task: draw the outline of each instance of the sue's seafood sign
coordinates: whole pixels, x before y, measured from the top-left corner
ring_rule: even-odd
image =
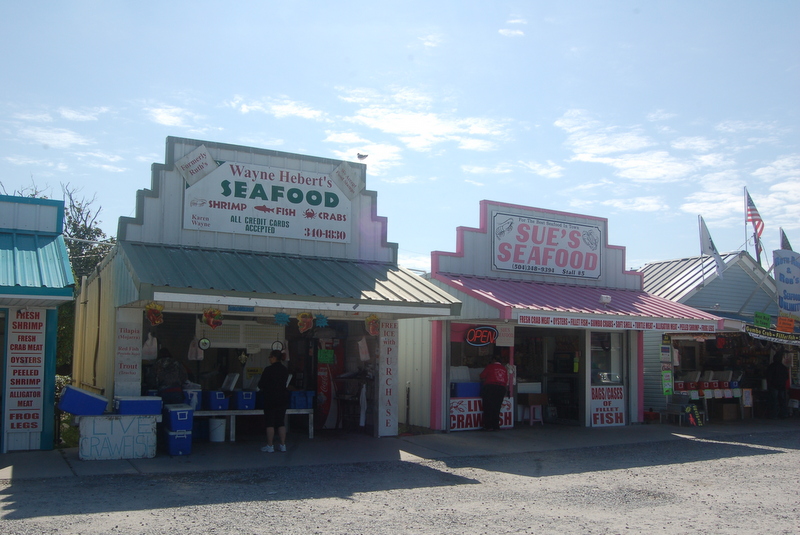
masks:
[[[597,279],[601,274],[602,230],[598,227],[569,222],[499,213],[494,213],[493,218],[493,268],[497,270],[562,276],[578,278]]]

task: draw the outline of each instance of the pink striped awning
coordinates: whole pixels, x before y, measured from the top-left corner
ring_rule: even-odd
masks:
[[[722,329],[722,319],[706,312],[641,291],[582,286],[559,285],[534,282],[438,274],[436,279],[500,310],[500,319],[515,319],[521,324],[595,328],[703,332],[714,332]]]

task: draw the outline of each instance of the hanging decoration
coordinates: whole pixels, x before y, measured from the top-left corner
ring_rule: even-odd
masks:
[[[288,325],[290,319],[288,314],[281,312],[280,313],[276,313],[274,317],[274,321],[276,325],[284,326]]]
[[[163,316],[162,312],[164,307],[156,302],[149,302],[145,307],[146,315],[151,325],[155,326],[163,323]]]
[[[315,316],[315,326],[318,327],[327,327],[328,325],[328,319],[325,315],[321,314],[319,314]]]
[[[215,308],[208,308],[203,311],[203,321],[213,329],[214,329],[222,324],[223,318],[222,314],[220,310]]]
[[[378,316],[374,314],[372,314],[365,319],[365,324],[367,331],[370,335],[375,336],[379,335],[380,329],[380,320]]]
[[[306,312],[302,312],[297,314],[298,326],[299,333],[303,333],[309,330],[313,327],[313,317],[311,313]]]

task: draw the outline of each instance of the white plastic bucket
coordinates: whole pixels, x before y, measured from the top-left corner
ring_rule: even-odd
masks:
[[[225,436],[226,422],[224,418],[209,418],[209,440],[212,442],[225,442]]]

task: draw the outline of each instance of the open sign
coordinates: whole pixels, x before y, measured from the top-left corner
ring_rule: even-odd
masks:
[[[484,346],[495,343],[498,335],[498,332],[496,328],[491,326],[483,326],[471,328],[466,332],[465,341],[470,345],[478,347]]]

